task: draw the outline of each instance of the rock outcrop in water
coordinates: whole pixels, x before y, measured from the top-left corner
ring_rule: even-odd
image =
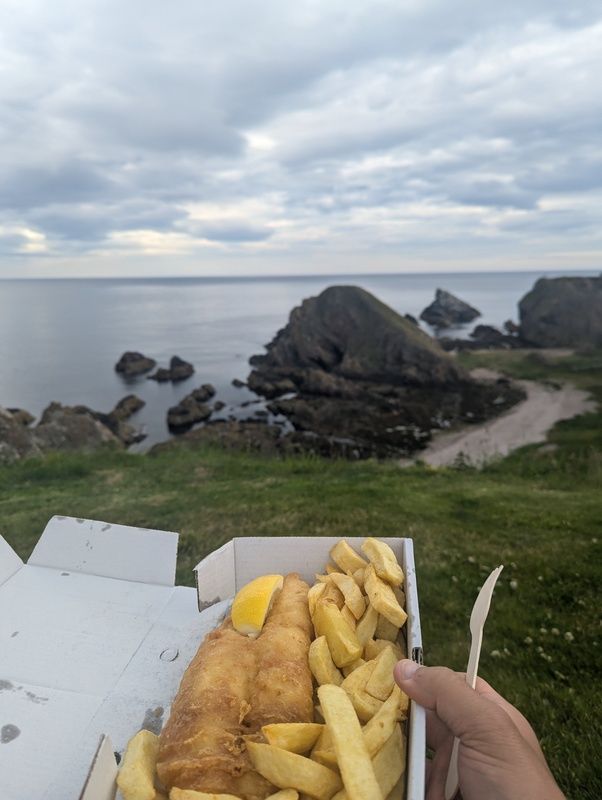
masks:
[[[592,278],[578,277],[542,278],[537,281],[532,290],[519,302],[520,326],[520,336],[527,344],[539,347],[602,347],[602,276]]]
[[[151,370],[156,364],[155,359],[149,358],[138,352],[132,351],[128,351],[123,354],[115,366],[115,370],[126,377],[131,377],[139,375]]]
[[[149,379],[161,382],[169,382],[167,381],[178,382],[187,379],[194,373],[194,368],[192,364],[182,359],[176,355],[171,358],[169,369],[164,368],[160,368],[153,374],[148,376]]]
[[[0,463],[10,463],[21,458],[42,455],[52,451],[75,452],[89,452],[107,444],[122,448],[146,437],[125,421],[133,412],[134,405],[138,408],[144,402],[131,395],[119,402],[113,411],[107,414],[95,411],[82,405],[72,407],[53,402],[43,412],[37,426],[27,426],[22,423],[18,415],[12,413],[6,409],[0,408]]]
[[[476,382],[428,335],[367,292],[355,286],[335,286],[305,301],[291,312],[289,322],[267,347],[267,354],[252,357],[251,364],[254,368],[248,379],[249,388],[271,400],[269,411],[287,416],[296,429],[354,444],[363,453],[384,456],[413,451],[425,444],[432,429],[459,421],[477,421],[485,419],[512,405],[524,396],[520,390],[508,385],[492,386]]]
[[[167,423],[169,428],[172,432],[177,433],[185,431],[197,423],[207,420],[214,411],[206,404],[215,394],[215,388],[210,384],[204,384],[186,396],[176,405],[169,408],[167,415]]]
[[[446,328],[471,322],[482,314],[479,311],[447,291],[437,288],[435,300],[421,313],[420,318],[435,328]]]

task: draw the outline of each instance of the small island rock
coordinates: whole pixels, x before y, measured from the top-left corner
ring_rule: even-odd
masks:
[[[436,328],[445,328],[463,324],[470,322],[481,315],[479,311],[447,291],[437,288],[435,300],[421,313],[420,318],[429,324]]]
[[[138,352],[132,351],[127,351],[121,357],[115,366],[115,370],[127,377],[139,375],[152,369],[156,364],[155,360],[147,357]]]

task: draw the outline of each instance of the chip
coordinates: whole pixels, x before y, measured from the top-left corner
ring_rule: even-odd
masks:
[[[324,728],[323,725],[316,723],[275,723],[262,726],[261,730],[269,744],[299,754],[305,753],[312,749],[316,743]]]
[[[382,579],[394,586],[400,586],[404,580],[403,572],[392,549],[386,543],[370,537],[364,540],[361,549],[367,556],[374,567],[377,575]]]
[[[268,745],[247,741],[247,748],[252,764],[259,773],[276,786],[283,789],[292,788],[309,795],[317,800],[330,800],[333,794],[342,787],[341,778],[336,772],[306,757]]]
[[[407,614],[401,607],[397,601],[390,585],[380,578],[376,573],[373,565],[371,563],[366,569],[365,590],[371,603],[377,611],[385,617],[394,625],[401,628],[407,619]]]
[[[140,730],[128,743],[117,778],[117,784],[125,800],[155,800],[156,792],[154,783],[159,739],[155,734],[147,730]]]
[[[382,800],[382,795],[364,739],[359,721],[347,694],[342,688],[331,685],[323,685],[318,690],[318,695],[328,728],[331,734],[345,790],[350,800]]]

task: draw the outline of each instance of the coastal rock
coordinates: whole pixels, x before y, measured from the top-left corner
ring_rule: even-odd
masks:
[[[171,358],[170,367],[171,380],[175,382],[181,381],[187,379],[194,373],[194,366],[176,355]]]
[[[69,407],[53,401],[44,411],[37,426],[31,430],[33,441],[42,452],[55,451],[72,451],[87,452],[108,444],[119,446],[123,444],[120,440],[97,416],[98,412],[94,412],[84,406]]]
[[[116,419],[123,420],[127,419],[143,407],[145,406],[145,401],[133,394],[130,394],[121,399],[110,413]]]
[[[215,395],[215,388],[210,384],[204,384],[182,399],[179,403],[168,410],[167,417],[168,428],[174,432],[184,431],[199,422],[207,420],[211,415],[213,410],[205,403]]]
[[[217,412],[221,411],[227,405],[222,401],[216,401],[213,406],[213,410]]]
[[[285,415],[297,430],[350,443],[360,452],[385,457],[422,448],[439,421],[477,420],[499,412],[498,394],[490,387],[475,381],[429,336],[364,290],[351,286],[335,286],[308,300],[291,312],[288,325],[277,334],[264,355],[251,357],[250,362],[254,368],[248,379],[248,387],[272,401],[268,407],[272,413]],[[506,408],[522,397],[520,391],[509,387],[503,394]]]
[[[106,445],[122,447],[144,439],[145,435],[123,420],[133,412],[135,401],[143,402],[131,395],[119,402],[114,410],[108,414],[96,411],[82,405],[65,406],[57,402],[50,403],[43,412],[36,427],[22,425],[9,411],[0,408],[0,463],[9,463],[21,458],[41,455],[52,451],[73,452],[89,452]]]
[[[5,408],[0,407],[0,464],[9,464],[21,458],[40,455],[41,451],[37,444],[33,439],[30,429],[16,420],[13,414]]]
[[[170,382],[171,378],[171,374],[169,369],[161,367],[157,369],[154,373],[148,376],[148,380],[154,380],[160,383]]]
[[[284,433],[278,426],[266,425],[264,420],[248,419],[249,420],[211,421],[202,427],[187,432],[171,440],[154,445],[149,451],[150,456],[180,448],[195,449],[210,445],[217,445],[227,450],[286,456],[309,454],[332,458],[346,458],[350,459],[367,458],[374,455],[373,448],[366,448],[354,442],[297,431]]]
[[[533,289],[519,301],[520,335],[526,344],[538,347],[602,347],[602,276],[589,278],[583,277],[540,278],[535,284]]]
[[[28,426],[35,421],[35,417],[25,409],[15,408],[6,409],[20,425]]]
[[[235,378],[231,381],[231,385],[235,387],[236,388],[241,388],[246,386],[245,382],[237,378]]]
[[[520,326],[512,320],[510,319],[505,321],[503,327],[506,333],[510,335],[518,335],[520,332]]]
[[[447,291],[437,288],[435,300],[426,308],[420,313],[420,318],[429,324],[436,328],[445,328],[463,324],[470,322],[481,315],[479,311]]]
[[[115,370],[126,377],[130,377],[142,374],[152,369],[156,364],[155,360],[147,357],[138,352],[132,351],[127,351],[121,357],[115,366]]]
[[[159,368],[151,375],[147,377],[151,380],[155,380],[159,382],[169,382],[167,381],[178,382],[187,379],[194,373],[194,369],[193,365],[177,356],[172,356],[169,369],[163,367]]]

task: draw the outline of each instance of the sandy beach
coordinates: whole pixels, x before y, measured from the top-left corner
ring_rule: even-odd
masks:
[[[514,450],[526,445],[545,441],[549,430],[558,422],[596,409],[595,403],[586,392],[568,383],[560,386],[532,381],[515,381],[527,392],[527,398],[509,411],[495,419],[459,430],[435,433],[429,446],[414,459],[405,459],[399,462],[401,466],[408,466],[419,460],[436,467],[454,465],[460,458],[464,463],[476,466],[482,466],[493,459],[507,455]],[[478,369],[470,373],[476,378],[486,380],[500,377],[491,370]]]

